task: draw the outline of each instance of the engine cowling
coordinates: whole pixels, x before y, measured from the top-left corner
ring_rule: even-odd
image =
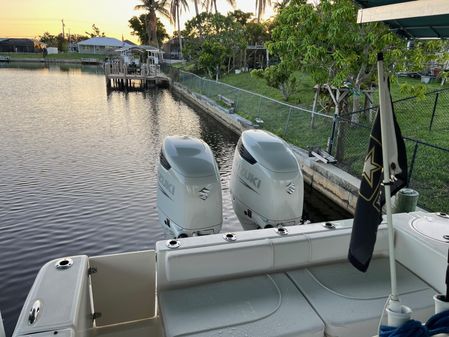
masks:
[[[234,211],[245,230],[301,224],[302,218],[304,194],[303,176],[296,158],[286,142],[273,134],[263,130],[247,130],[242,133],[234,154],[231,178],[231,192]]]
[[[169,237],[183,237],[218,233],[221,229],[222,223],[222,194],[218,167],[210,147],[204,142],[196,138],[185,136],[171,136],[165,138],[161,149],[158,170],[158,182],[157,203],[160,223]]]

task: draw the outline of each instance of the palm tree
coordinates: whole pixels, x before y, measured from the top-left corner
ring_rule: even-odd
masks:
[[[167,0],[141,0],[141,4],[135,6],[135,10],[144,10],[148,12],[146,19],[146,27],[148,38],[148,45],[157,46],[155,47],[159,48],[157,36],[157,17],[156,13],[162,14],[162,15],[170,19],[170,13],[167,8]]]
[[[212,6],[214,9],[216,15],[218,13],[217,6],[217,0],[204,0],[202,4],[206,11],[207,12],[212,12]],[[234,9],[236,6],[236,0],[227,0],[227,1]]]
[[[183,50],[180,24],[180,10],[181,10],[180,6],[182,6],[184,10],[188,9],[188,5],[187,0],[171,0],[170,9],[170,18],[171,22],[175,25],[177,25],[177,30],[179,42],[180,53],[181,59],[182,57],[182,48]]]
[[[279,13],[282,10],[286,8],[289,4],[290,0],[278,0],[278,2],[274,4],[274,10]]]
[[[265,11],[265,9],[267,5],[267,3],[269,7],[271,4],[271,0],[256,0],[256,6],[257,18],[257,22],[260,22],[260,20]]]
[[[195,9],[195,14],[197,17],[200,13],[199,12],[199,7],[198,0],[193,0]]]

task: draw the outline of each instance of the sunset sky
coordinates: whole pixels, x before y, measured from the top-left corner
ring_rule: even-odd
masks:
[[[137,38],[131,35],[128,25],[128,20],[133,16],[142,13],[134,10],[134,6],[140,2],[136,0],[16,0],[12,1],[0,0],[0,37],[23,37],[32,38],[37,37],[47,31],[52,34],[59,34],[62,30],[61,19],[64,19],[66,34],[83,34],[87,31],[91,31],[91,27],[94,22],[98,28],[108,36],[121,39],[123,33],[123,37],[137,42]],[[243,11],[254,12],[255,8],[255,0],[237,0],[237,7]],[[233,9],[223,0],[218,0],[219,11],[223,13]],[[182,24],[193,16],[194,7],[192,2],[189,12],[182,14],[181,22]],[[174,30],[170,25],[168,20],[163,20],[167,29],[170,33]],[[268,8],[266,16],[272,15],[272,10]]]

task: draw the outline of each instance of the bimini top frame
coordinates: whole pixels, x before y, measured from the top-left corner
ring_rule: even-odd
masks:
[[[353,0],[362,7],[358,13],[358,23],[365,23],[382,21],[388,25],[393,31],[406,38],[411,39],[415,38],[420,39],[436,39],[449,38],[449,0]]]

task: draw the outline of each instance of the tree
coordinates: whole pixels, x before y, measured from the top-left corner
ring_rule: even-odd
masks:
[[[65,51],[67,48],[67,42],[64,38],[61,33],[57,35],[53,35],[48,32],[46,32],[38,38],[43,43],[44,43],[49,47],[56,47],[61,51]]]
[[[270,6],[271,4],[271,0],[256,0],[256,8],[257,18],[257,22],[260,22],[260,20],[264,13],[267,5]]]
[[[193,0],[194,3],[195,13],[196,16],[200,14],[199,9],[199,0]]]
[[[217,4],[217,0],[204,0],[203,3],[203,7],[205,8],[206,12],[212,12],[212,8],[213,8],[216,15],[218,13]],[[234,9],[236,6],[236,1],[234,0],[227,0],[227,1]]]
[[[77,34],[71,34],[70,37],[70,41],[73,43],[77,43],[81,41],[89,39],[89,36],[85,35]]]
[[[252,21],[248,23],[247,23],[245,27],[248,39],[248,43],[251,45],[264,45],[264,43],[270,40],[269,26],[264,22],[265,23],[254,22],[256,21]]]
[[[291,0],[279,0],[278,2],[274,4],[274,10],[279,13],[282,10],[287,7],[290,1]]]
[[[235,61],[236,55],[246,47],[247,42],[244,27],[239,23],[235,21],[235,18],[230,15],[226,16],[219,14],[213,14],[204,12],[187,22],[183,34],[185,37],[185,55],[192,60],[198,70],[206,72],[211,77],[221,68],[227,67],[228,73],[231,68],[231,62]]]
[[[182,42],[182,38],[180,26],[180,17],[181,5],[183,10],[184,10],[188,9],[188,5],[187,0],[171,0],[170,9],[170,20],[175,24],[173,25],[177,25],[177,30],[179,42],[180,53],[182,59],[182,48],[183,50]]]
[[[296,77],[292,73],[283,63],[277,65],[271,66],[264,70],[260,69],[256,69],[251,72],[251,76],[259,77],[265,79],[268,85],[272,87],[276,88],[280,90],[285,100],[288,101],[290,96],[293,94],[296,89],[297,85]]]
[[[298,70],[309,74],[318,85],[329,84],[339,88],[344,86],[349,87],[352,92],[352,111],[359,111],[359,100],[361,89],[370,87],[375,79],[377,66],[376,57],[378,52],[384,52],[386,69],[401,71],[405,66],[412,67],[422,67],[429,59],[438,59],[434,52],[441,50],[441,43],[435,41],[419,43],[420,47],[415,46],[414,50],[407,50],[406,43],[393,33],[382,23],[356,24],[357,10],[352,0],[322,0],[316,5],[311,4],[304,0],[291,0],[288,6],[281,10],[276,20],[276,25],[272,33],[272,40],[267,46],[272,53],[279,55],[282,64],[292,72]],[[340,123],[337,139],[337,149],[336,156],[338,160],[342,158],[344,153],[344,133],[348,123]],[[349,112],[349,100],[345,99],[341,104],[341,113]],[[358,122],[358,114],[351,114],[351,122]]]
[[[55,35],[50,34],[49,32],[45,32],[43,35],[39,36],[39,41],[46,44],[50,47],[56,47],[57,45],[57,36]]]
[[[162,14],[162,15],[170,19],[170,13],[167,8],[167,0],[141,0],[141,4],[135,6],[135,10],[143,10],[147,11],[146,21],[145,25],[148,37],[147,44],[159,48],[157,33],[157,18],[156,13]]]
[[[148,40],[147,29],[146,31],[147,14],[142,14],[138,17],[134,15],[129,21],[129,26],[132,30],[131,34],[138,37],[141,44],[146,44]],[[165,28],[165,27],[159,18],[157,18],[157,37],[158,45],[162,45],[163,41],[169,37]]]
[[[94,24],[92,24],[92,31],[90,32],[85,32],[85,34],[91,38],[98,37],[105,37],[105,33],[104,32],[100,32],[100,29]]]
[[[243,26],[246,26],[247,24],[250,20],[252,16],[252,13],[244,12],[238,9],[231,12],[229,12],[228,15]]]
[[[352,0],[321,0],[318,5],[313,5],[304,0],[292,0],[279,14],[276,20],[276,25],[272,33],[272,41],[268,45],[270,51],[280,57],[283,64],[293,71],[298,70],[309,73],[316,84],[330,84],[337,87],[342,87],[344,83],[348,83],[354,93],[353,98],[353,111],[358,110],[360,89],[364,87],[369,87],[376,72],[376,56],[378,52],[385,51],[386,64],[390,69],[394,66],[396,71],[403,69],[407,62],[409,66],[422,66],[428,60],[435,58],[435,52],[440,50],[442,43],[434,41],[420,44],[426,46],[425,50],[418,48],[414,50],[407,50],[406,43],[393,33],[382,23],[356,24],[357,10]]]

